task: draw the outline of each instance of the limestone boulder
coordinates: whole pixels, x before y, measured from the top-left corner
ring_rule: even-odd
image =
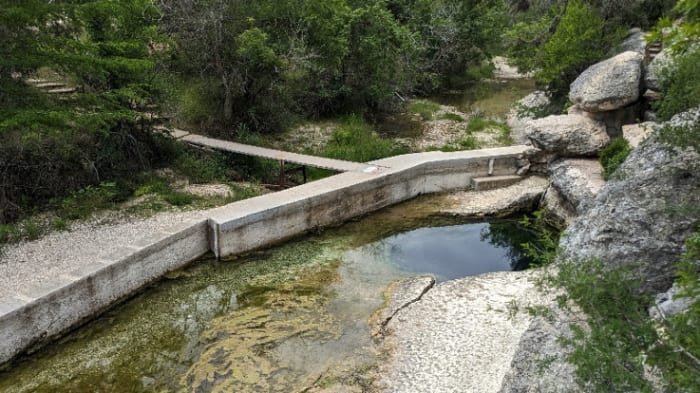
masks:
[[[624,125],[636,123],[642,115],[643,106],[642,106],[640,101],[615,110],[602,112],[588,112],[583,110],[580,106],[576,105],[571,106],[568,110],[568,114],[576,114],[588,117],[594,120],[604,123],[608,134],[611,138],[622,136],[622,129]]]
[[[638,123],[634,124],[626,125],[622,127],[623,137],[629,142],[630,146],[634,148],[638,147],[641,143],[649,137],[654,130],[658,127],[658,123],[652,122],[646,122],[642,123]]]
[[[531,144],[530,140],[526,137],[526,126],[528,121],[537,117],[538,114],[543,112],[551,103],[549,96],[543,91],[535,91],[518,101],[515,106],[511,109],[507,115],[506,121],[511,130],[511,138],[514,144]]]
[[[642,75],[642,66],[643,54],[631,51],[627,51],[589,67],[571,84],[569,97],[572,102],[578,105],[585,111],[592,112],[610,111],[624,107],[638,100],[640,96],[640,87]]]
[[[563,157],[590,156],[594,155],[608,145],[610,141],[605,124],[585,116],[579,115],[557,115],[528,121],[525,132],[527,137],[536,147]]]
[[[634,28],[629,31],[627,36],[620,45],[619,52],[623,52],[630,51],[644,55],[646,47],[646,40],[644,32],[638,28]]]
[[[605,183],[603,176],[603,168],[597,159],[561,159],[551,163],[549,169],[552,186],[573,208],[576,214],[580,215],[590,207],[599,191]]]
[[[548,219],[552,221],[556,225],[560,227],[567,227],[572,223],[576,216],[576,211],[574,206],[567,200],[563,196],[555,187],[550,186],[546,191],[541,201],[541,207],[545,210]]]
[[[612,267],[622,265],[633,266],[643,283],[642,289],[649,292],[665,291],[672,283],[675,270],[673,266],[682,250],[685,239],[696,228],[697,220],[690,215],[682,213],[683,209],[700,206],[700,155],[692,150],[675,150],[650,138],[633,151],[620,168],[621,176],[619,180],[608,181],[602,188],[589,208],[568,227],[560,244],[564,258],[583,261],[597,259],[604,261]]]
[[[562,309],[554,305],[549,308],[549,317],[538,316],[534,319],[521,337],[517,350],[511,361],[511,366],[503,379],[499,393],[572,393],[585,392],[583,388],[579,387],[575,379],[575,367],[565,360],[572,351],[572,347],[561,345],[561,338],[570,339],[574,336],[570,326],[572,321],[583,320],[582,316]]]
[[[648,89],[659,91],[662,87],[664,70],[669,69],[673,66],[673,60],[669,49],[665,48],[655,56],[646,68],[644,76],[644,86]]]

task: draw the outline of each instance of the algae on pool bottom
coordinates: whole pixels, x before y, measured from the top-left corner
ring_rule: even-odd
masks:
[[[0,373],[0,392],[136,391],[196,391],[231,392],[263,391],[278,392],[299,391],[315,385],[326,387],[340,384],[362,389],[371,385],[373,367],[380,357],[370,335],[369,318],[383,303],[383,291],[394,280],[419,274],[420,268],[407,269],[400,261],[392,261],[402,248],[416,247],[416,228],[431,227],[444,228],[448,225],[464,224],[465,220],[433,215],[444,202],[439,196],[422,198],[378,212],[356,221],[243,257],[224,261],[204,259],[168,276],[136,296],[62,339],[14,363],[10,369]],[[498,254],[515,260],[512,247],[519,239],[503,243],[504,232],[495,225],[480,224],[477,241],[490,241],[506,251]],[[496,270],[508,269],[511,264],[500,261]],[[420,230],[418,238],[431,236],[424,230]],[[469,247],[468,240],[458,247]],[[444,249],[446,244],[438,244],[437,249]]]

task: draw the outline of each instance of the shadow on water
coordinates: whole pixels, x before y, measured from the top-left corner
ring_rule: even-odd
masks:
[[[59,341],[15,362],[10,369],[0,373],[0,392],[139,392],[164,391],[279,392],[300,391],[315,384],[348,384],[363,388],[370,382],[367,371],[377,363],[377,354],[370,337],[368,319],[383,302],[383,291],[392,281],[419,273],[431,273],[444,280],[487,271],[523,268],[523,254],[517,245],[528,238],[511,220],[475,223],[434,214],[444,201],[440,196],[421,198],[277,247],[226,261],[216,261],[208,257],[172,274]]]

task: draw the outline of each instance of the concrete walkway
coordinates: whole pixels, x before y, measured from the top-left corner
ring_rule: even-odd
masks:
[[[174,129],[171,133],[175,138],[184,142],[197,146],[223,151],[271,159],[283,162],[288,162],[308,166],[342,172],[372,172],[378,170],[376,166],[353,162],[295,153],[239,143],[217,139],[207,137],[182,130]]]
[[[178,214],[115,227],[88,226],[73,232],[53,234],[39,240],[8,247],[7,254],[0,259],[0,275],[2,287],[0,301],[0,363],[5,362],[28,347],[49,340],[98,313],[168,272],[179,268],[209,251],[221,256],[242,253],[296,236],[316,227],[339,224],[348,219],[427,193],[464,189],[470,186],[472,178],[513,174],[530,166],[527,157],[534,151],[528,145],[449,153],[435,152],[398,156],[363,165],[381,170],[347,172],[280,192],[238,202],[209,211]]]

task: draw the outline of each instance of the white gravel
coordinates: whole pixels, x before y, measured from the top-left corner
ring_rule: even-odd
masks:
[[[149,218],[137,217],[105,217],[91,221],[73,224],[70,231],[55,232],[34,241],[23,242],[6,247],[0,259],[0,300],[13,296],[21,289],[37,287],[57,277],[88,266],[120,248],[130,244],[153,233],[167,229],[175,225],[194,219],[206,217],[202,211],[190,211],[188,212],[164,212]]]

